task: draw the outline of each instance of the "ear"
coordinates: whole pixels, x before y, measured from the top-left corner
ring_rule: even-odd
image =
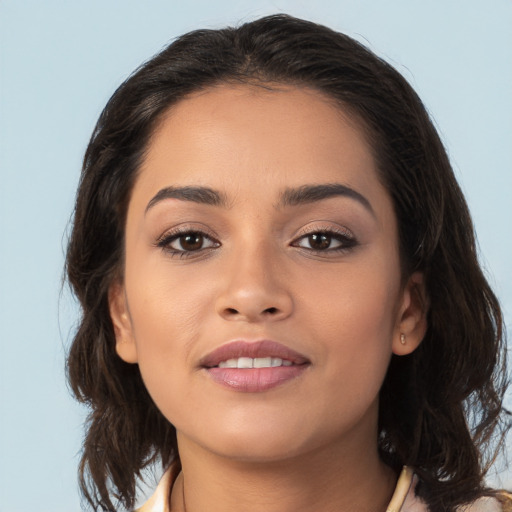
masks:
[[[397,355],[406,355],[412,353],[420,344],[426,332],[427,328],[428,299],[426,293],[423,273],[419,272],[415,272],[410,277],[403,291],[402,300],[398,315],[392,346],[393,353]]]
[[[115,282],[110,286],[108,295],[110,316],[112,321],[116,340],[116,352],[122,360],[128,363],[138,363],[138,358],[131,320],[128,307],[124,285],[119,282]]]

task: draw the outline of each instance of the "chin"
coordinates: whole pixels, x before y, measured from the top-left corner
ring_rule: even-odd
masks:
[[[296,428],[292,428],[289,424],[282,424],[270,421],[263,422],[260,417],[259,421],[245,422],[241,425],[237,423],[230,423],[222,425],[210,424],[208,430],[192,433],[188,436],[182,433],[182,435],[211,453],[236,461],[261,463],[288,459],[297,456],[302,452],[307,450],[308,440],[312,437]]]

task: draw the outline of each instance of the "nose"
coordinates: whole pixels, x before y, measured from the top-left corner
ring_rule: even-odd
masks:
[[[228,269],[225,274],[221,293],[217,296],[216,307],[217,313],[227,321],[243,321],[251,323],[280,321],[285,319],[291,315],[293,310],[293,302],[285,274],[279,261],[268,252],[260,249],[255,251],[246,251],[233,255],[233,261],[225,262]]]

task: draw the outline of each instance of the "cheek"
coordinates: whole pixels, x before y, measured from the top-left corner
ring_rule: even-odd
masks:
[[[134,261],[127,261],[125,282],[134,340],[136,347],[139,367],[144,381],[150,394],[159,407],[164,411],[173,410],[171,404],[175,398],[173,394],[176,389],[187,389],[183,384],[195,367],[197,355],[193,350],[201,336],[207,311],[212,302],[210,290],[198,276],[190,276],[178,279],[169,272],[169,266],[165,264],[154,264],[136,265]]]
[[[191,272],[185,268],[177,272],[171,270],[171,265],[160,257],[141,264],[127,262],[126,269],[126,292],[129,299],[129,305],[135,337],[138,348],[142,351],[151,349],[154,345],[159,344],[170,350],[178,348],[181,341],[189,339],[193,340],[196,332],[201,324],[200,319],[204,314],[206,306],[211,302],[210,289],[196,272]]]
[[[330,275],[310,283],[304,310],[310,319],[312,336],[318,337],[320,345],[324,344],[324,348],[318,356],[325,364],[326,377],[335,389],[350,389],[355,394],[368,394],[367,399],[377,394],[386,373],[392,351],[392,342],[395,331],[400,293],[399,274],[390,267],[386,268],[376,265],[342,271]]]
[[[363,261],[361,264],[345,267],[341,266],[333,270],[316,274],[314,279],[304,281],[301,299],[316,321],[327,329],[340,330],[345,333],[352,332],[356,335],[360,333],[377,331],[383,336],[389,335],[395,323],[400,293],[400,277],[394,265],[372,262],[367,263]],[[367,337],[362,336],[360,342],[364,343]]]
[[[323,349],[318,355],[316,371],[323,376],[316,379],[323,384],[314,393],[310,401],[315,402],[314,411],[321,410],[326,418],[325,423],[326,435],[336,435],[341,425],[349,428],[355,425],[372,410],[377,415],[379,393],[388,368],[392,352],[391,347],[394,321],[390,305],[394,298],[385,287],[373,287],[371,294],[359,287],[349,288],[345,282],[347,294],[331,295],[332,302],[325,301],[323,309],[317,302],[316,318],[321,321],[315,325],[314,335],[322,339]]]

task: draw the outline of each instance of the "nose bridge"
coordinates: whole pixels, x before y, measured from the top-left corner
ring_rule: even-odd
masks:
[[[253,240],[241,244],[234,249],[226,262],[226,278],[217,305],[218,312],[227,319],[243,319],[247,321],[256,321],[264,319],[281,319],[286,317],[291,313],[293,306],[291,294],[283,278],[284,262],[279,250],[268,241],[261,240],[257,241]]]

